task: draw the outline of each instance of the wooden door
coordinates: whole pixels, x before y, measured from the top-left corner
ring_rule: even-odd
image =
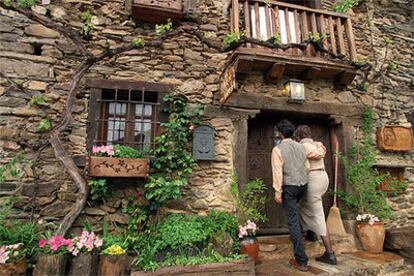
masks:
[[[249,122],[248,131],[248,179],[250,180],[258,178],[264,181],[265,185],[267,186],[265,212],[268,219],[265,223],[260,224],[260,234],[277,234],[288,233],[287,224],[287,220],[282,209],[281,205],[277,204],[274,199],[274,190],[272,186],[271,153],[276,141],[275,132],[275,126],[281,119],[274,116],[259,116]],[[329,127],[323,125],[323,121],[290,119],[295,125],[306,124],[311,127],[314,140],[322,142],[327,147],[327,154],[325,160],[325,165],[330,181],[330,188],[333,188],[333,175],[332,156],[330,144]],[[324,197],[324,206],[326,216],[332,204],[332,195],[326,194]]]
[[[259,233],[263,234],[286,233],[288,232],[287,225],[287,220],[282,209],[281,205],[275,203],[274,196],[274,190],[272,186],[271,155],[272,150],[275,144],[274,126],[266,120],[262,120],[258,118],[250,122],[248,128],[249,132],[248,145],[248,179],[250,180],[258,178],[264,181],[267,188],[266,193],[266,197],[267,201],[265,207],[265,213],[268,218],[267,221],[259,225],[260,231]]]

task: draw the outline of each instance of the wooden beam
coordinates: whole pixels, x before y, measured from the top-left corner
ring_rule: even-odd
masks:
[[[343,89],[353,81],[356,75],[357,74],[353,71],[344,71],[337,76],[334,81],[335,87],[337,89]]]
[[[282,77],[285,70],[286,65],[285,64],[275,63],[266,73],[266,80],[272,83],[276,81]]]
[[[311,67],[307,69],[298,76],[300,78],[298,79],[307,80],[311,80],[315,79],[319,77],[321,73],[321,69],[317,67]]]
[[[277,98],[265,95],[258,95],[243,93],[236,93],[229,97],[224,106],[230,106],[242,108],[246,108],[277,111],[319,115],[340,115],[347,114],[347,118],[362,116],[363,110],[363,106],[358,104],[352,105],[348,105],[336,103],[316,102],[309,102],[305,101],[303,104],[289,103],[286,98]]]
[[[145,89],[146,91],[155,92],[172,92],[175,88],[175,84],[157,83],[137,81],[120,80],[112,79],[87,79],[85,85],[90,88],[118,89],[133,90],[141,90]]]

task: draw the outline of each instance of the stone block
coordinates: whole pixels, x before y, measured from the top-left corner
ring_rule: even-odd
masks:
[[[49,76],[49,65],[19,60],[13,60],[6,58],[0,58],[0,72],[7,75],[12,74],[22,77],[27,77],[48,78]]]
[[[26,85],[27,89],[32,90],[45,91],[48,85],[48,83],[40,81],[29,81]]]
[[[72,207],[73,204],[69,202],[62,202],[59,200],[58,200],[53,203],[40,210],[40,214],[43,215],[49,216],[62,217],[66,215]]]
[[[59,37],[59,33],[40,24],[33,24],[25,28],[25,33],[29,35],[40,37],[51,38],[57,38]]]
[[[386,236],[384,246],[385,249],[396,252],[402,256],[406,258],[412,262],[414,262],[414,227],[405,227],[401,228],[395,228],[386,230]]]

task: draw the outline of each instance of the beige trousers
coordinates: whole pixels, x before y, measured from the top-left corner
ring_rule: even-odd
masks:
[[[327,173],[324,171],[311,171],[308,176],[308,188],[307,192],[304,196],[299,203],[299,212],[301,224],[304,231],[310,230],[314,232],[320,236],[325,236],[327,231],[326,232],[326,227],[325,216],[323,206],[322,197],[326,192],[329,186],[329,179]]]

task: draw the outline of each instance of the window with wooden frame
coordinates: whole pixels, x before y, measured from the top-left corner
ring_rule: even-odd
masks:
[[[155,147],[155,137],[160,133],[160,124],[168,119],[168,114],[163,113],[163,97],[174,89],[173,85],[168,84],[112,80],[89,80],[86,85],[91,88],[89,103],[88,130],[88,151],[94,145],[103,145],[118,144],[130,146],[141,150],[148,151]]]

